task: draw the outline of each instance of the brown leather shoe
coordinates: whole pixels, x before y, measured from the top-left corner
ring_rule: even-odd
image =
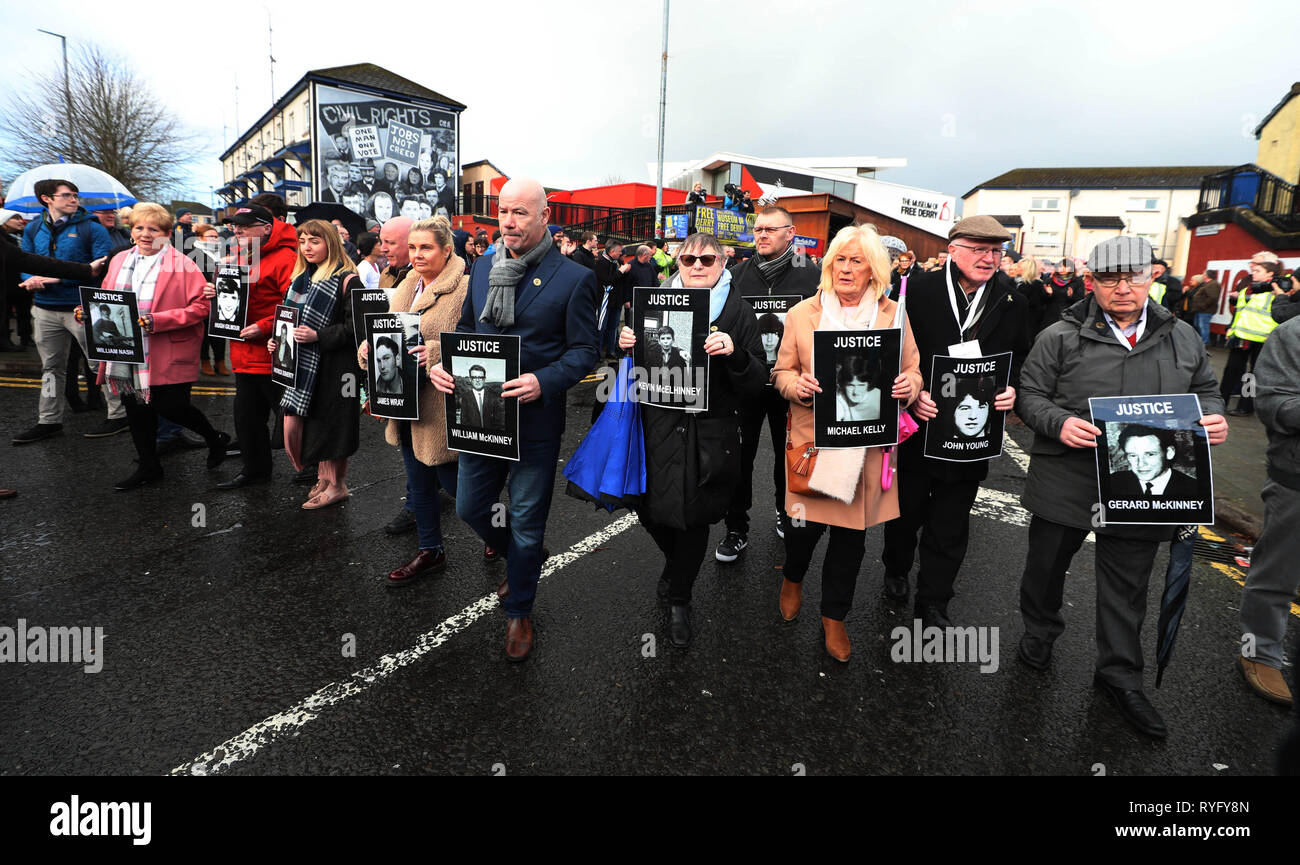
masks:
[[[388,573],[388,581],[390,585],[405,585],[413,582],[419,575],[440,573],[446,569],[446,558],[444,550],[436,552],[422,549],[418,551],[415,557],[408,563]]]
[[[509,618],[508,622],[505,647],[507,659],[512,662],[519,662],[525,660],[531,651],[533,644],[533,632],[530,617]]]
[[[1238,655],[1238,665],[1248,685],[1257,693],[1265,699],[1281,705],[1292,706],[1293,696],[1280,670],[1257,661],[1250,660]]]
[[[823,616],[821,619],[824,635],[826,651],[836,660],[845,663],[850,660],[851,646],[843,621],[830,619]]]
[[[797,616],[801,607],[802,597],[802,583],[783,579],[780,590],[779,606],[782,617],[788,622],[793,621]]]
[[[205,358],[202,360],[201,367],[201,371],[203,375],[210,376],[216,375],[214,369],[210,361]]]
[[[508,577],[503,578],[496,589],[496,594],[499,599],[503,600],[508,594],[509,590],[508,581]]]

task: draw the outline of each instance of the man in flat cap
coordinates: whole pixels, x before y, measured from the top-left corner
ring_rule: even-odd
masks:
[[[999,269],[1004,243],[1012,237],[992,216],[980,215],[959,220],[949,232],[948,263],[938,270],[909,279],[906,312],[921,358],[920,366],[925,386],[912,411],[922,427],[898,448],[897,476],[900,516],[884,526],[884,598],[891,603],[905,605],[909,594],[909,574],[920,542],[920,557],[914,613],[927,626],[948,627],[948,606],[968,544],[969,514],[988,469],[987,461],[955,462],[925,457],[926,424],[938,415],[938,406],[930,392],[944,385],[930,381],[933,356],[983,357],[1011,352],[1010,386],[995,397],[991,410],[1004,411],[1014,407],[1021,366],[1029,350],[1028,303],[1011,278]]]
[[[1065,573],[1089,531],[1095,533],[1096,629],[1097,656],[1093,682],[1115,702],[1123,718],[1138,731],[1158,739],[1168,735],[1164,721],[1143,693],[1143,658],[1140,641],[1152,565],[1160,543],[1172,540],[1176,525],[1107,525],[1099,503],[1095,453],[1101,431],[1091,423],[1088,397],[1195,393],[1199,397],[1210,445],[1224,443],[1228,428],[1214,375],[1197,331],[1150,298],[1152,252],[1146,239],[1121,235],[1095,247],[1087,262],[1094,276],[1094,292],[1065,310],[1061,320],[1041,332],[1023,367],[1018,413],[1035,434],[1022,504],[1032,515],[1019,603],[1025,628],[1018,655],[1026,665],[1042,671],[1050,665],[1053,644],[1066,627],[1061,611]]]

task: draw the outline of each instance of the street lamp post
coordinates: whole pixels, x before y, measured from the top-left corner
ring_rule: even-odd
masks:
[[[654,233],[656,238],[663,238],[663,183],[664,139],[666,95],[666,71],[668,55],[669,0],[663,0],[663,44],[661,62],[661,84],[660,93],[656,196]]]
[[[37,28],[39,32],[59,38],[62,43],[62,50],[64,73],[65,107],[65,122],[68,146],[68,160],[73,162],[75,147],[73,138],[72,103],[70,92],[70,80],[66,36],[50,31]]]

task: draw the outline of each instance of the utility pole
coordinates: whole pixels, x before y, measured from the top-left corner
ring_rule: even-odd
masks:
[[[654,232],[657,239],[663,238],[663,195],[664,151],[666,97],[666,74],[668,58],[669,0],[663,0],[663,39],[661,61],[661,81],[659,110],[658,157]]]
[[[270,77],[271,103],[274,104],[276,99],[276,94],[274,82],[274,71],[275,59],[273,55],[272,40],[272,30],[271,13],[269,7],[267,8],[268,24],[268,56],[270,68]]]
[[[68,151],[67,158],[70,162],[74,159],[75,145],[73,137],[72,104],[70,93],[70,80],[66,36],[38,28],[38,31],[59,38],[62,43],[62,50],[64,74],[65,106],[65,121]]]

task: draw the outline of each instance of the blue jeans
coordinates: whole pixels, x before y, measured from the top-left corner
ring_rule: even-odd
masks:
[[[182,432],[182,426],[164,418],[160,415],[157,420],[157,444],[163,444],[172,441],[180,436]]]
[[[506,553],[509,592],[503,604],[508,617],[515,618],[531,615],[542,562],[542,549],[554,484],[560,439],[538,441],[520,440],[520,462],[472,454],[460,454],[458,468],[457,513],[488,545]],[[508,520],[504,506],[497,508],[501,491],[508,483],[509,493]]]
[[[389,421],[401,424],[400,447],[405,467],[408,495],[405,507],[415,516],[420,550],[436,551],[442,549],[443,543],[441,532],[439,489],[445,489],[455,498],[457,490],[457,462],[434,466],[429,466],[420,461],[414,454],[411,442],[409,422]]]
[[[1210,326],[1213,313],[1195,313],[1195,325],[1197,330],[1200,334],[1203,341],[1206,346],[1210,346]]]

